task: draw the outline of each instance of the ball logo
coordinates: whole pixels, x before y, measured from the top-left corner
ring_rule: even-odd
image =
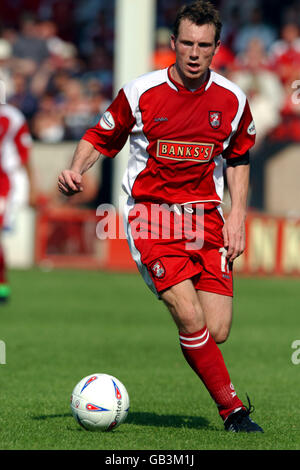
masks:
[[[117,421],[113,421],[108,428],[107,431],[110,431],[111,430],[118,424]]]
[[[99,123],[102,128],[106,130],[111,130],[115,127],[115,123],[114,119],[112,115],[109,111],[106,111],[103,115]]]
[[[90,403],[89,402],[86,406],[86,409],[89,411],[94,411],[98,412],[105,411],[110,411],[107,409],[94,404]]]
[[[113,383],[115,391],[115,395],[118,400],[122,398],[121,392],[120,391],[118,387],[114,381],[113,382]]]
[[[93,376],[89,378],[85,383],[80,393],[82,393],[83,390],[90,384],[95,380],[97,379],[97,376]]]

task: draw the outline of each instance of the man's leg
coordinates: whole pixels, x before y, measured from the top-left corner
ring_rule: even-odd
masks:
[[[224,420],[233,412],[243,407],[243,404],[237,396],[233,386],[221,353],[206,323],[205,309],[202,308],[198,295],[191,280],[186,280],[173,286],[162,293],[161,297],[167,306],[177,326],[179,333],[180,343],[184,357],[203,382],[207,389],[218,406],[220,416]]]
[[[204,291],[198,290],[197,293],[204,316],[206,324],[210,333],[213,337],[216,343],[220,344],[226,341],[230,332],[232,321],[232,297]]]
[[[173,286],[162,293],[161,298],[167,306],[177,326],[179,332],[183,334],[191,334],[199,330],[205,326],[205,319],[203,310],[201,306],[195,289],[191,280],[188,279]]]
[[[6,202],[5,198],[0,196],[0,306],[2,303],[6,303],[9,298],[10,294],[10,289],[8,284],[6,270],[6,266],[4,252],[2,242],[2,230],[4,219],[4,211]]]
[[[7,281],[5,261],[3,249],[1,243],[1,238],[0,239],[0,304],[4,303],[8,300],[10,293],[10,289]],[[1,232],[0,231],[0,236],[1,236]]]

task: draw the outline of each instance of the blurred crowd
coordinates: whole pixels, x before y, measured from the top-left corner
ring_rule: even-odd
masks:
[[[269,134],[273,140],[290,141],[300,141],[300,102],[297,98],[297,89],[300,85],[300,3],[299,1],[285,7],[278,5],[280,13],[279,24],[268,22],[272,17],[272,13],[264,16],[262,7],[256,3],[246,12],[248,20],[245,24],[242,20],[242,14],[236,5],[229,11],[230,15],[223,32],[223,46],[215,61],[216,68],[241,87],[247,93],[257,129],[258,144]],[[272,6],[276,9],[276,0]],[[268,2],[271,8],[272,3]]]
[[[78,140],[86,129],[98,121],[100,115],[108,106],[112,96],[113,68],[114,16],[114,1],[98,0],[19,0],[13,1],[1,0],[0,7],[0,80],[5,84],[6,102],[14,105],[24,113],[34,139],[50,143],[55,143],[65,140]]]
[[[79,140],[86,128],[96,123],[112,99],[113,87],[114,0],[0,0],[0,81],[5,84],[6,100],[20,109],[27,119],[34,139],[54,143],[64,140]],[[222,48],[213,61],[213,68],[235,82],[247,93],[258,131],[258,142],[270,134],[274,140],[300,140],[300,93],[296,90],[300,85],[300,0],[287,0],[283,3],[277,0],[249,0],[241,2],[237,0],[222,0],[212,2],[221,9],[223,23]],[[157,19],[156,42],[152,60],[153,69],[169,66],[174,60],[174,56],[169,47],[170,30],[176,11],[184,3],[180,0],[157,0]]]

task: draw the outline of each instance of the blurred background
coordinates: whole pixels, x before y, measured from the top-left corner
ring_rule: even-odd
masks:
[[[126,162],[126,149],[113,161],[107,158],[99,162],[85,177],[85,190],[83,194],[67,200],[59,195],[56,184],[58,173],[69,165],[76,145],[86,129],[97,123],[124,81],[130,78],[127,71],[144,73],[156,69],[166,67],[174,62],[174,56],[169,46],[172,25],[178,8],[185,2],[177,0],[59,0],[0,0],[0,82],[4,85],[6,102],[18,108],[25,116],[33,140],[30,158],[34,184],[34,202],[29,207],[29,199],[19,207],[14,223],[4,231],[3,238],[8,264],[13,268],[27,268],[35,265],[47,269],[66,267],[127,271],[135,271],[120,224],[119,237],[114,240],[96,238],[96,227],[100,220],[95,208],[104,203],[116,203],[117,198],[114,187],[119,186],[120,175]],[[223,23],[222,46],[211,67],[238,84],[247,94],[258,132],[256,145],[251,154],[252,164],[246,251],[236,264],[236,271],[242,274],[300,275],[300,91],[300,0],[257,0],[221,0],[212,2],[220,9]],[[120,57],[130,59],[137,67],[122,65]],[[135,15],[130,14],[130,5],[136,8]],[[147,45],[142,44],[143,35],[148,37]],[[130,25],[126,21],[126,11],[131,18]]]

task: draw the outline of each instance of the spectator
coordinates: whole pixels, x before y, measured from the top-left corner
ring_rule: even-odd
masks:
[[[108,100],[105,94],[103,84],[98,80],[94,79],[90,79],[85,85],[86,94],[88,101],[90,109],[90,122],[94,125],[97,123],[110,104],[110,100]]]
[[[38,108],[38,101],[34,95],[30,91],[28,85],[28,80],[25,74],[18,72],[14,72],[12,76],[13,89],[11,95],[8,99],[9,103],[19,109],[24,115],[30,127],[30,121],[36,112]]]
[[[299,0],[290,0],[287,5],[280,11],[281,15],[281,20],[282,24],[292,23],[298,20],[299,23],[300,13],[300,4]]]
[[[236,5],[232,5],[227,14],[224,12],[225,19],[223,21],[223,26],[221,36],[221,40],[222,44],[228,48],[228,49],[233,50],[233,45],[236,37],[241,27],[242,22],[240,8]]]
[[[63,101],[64,97],[64,92],[68,84],[71,77],[71,75],[69,71],[62,69],[60,69],[55,71],[55,72],[51,77],[48,83],[47,91],[50,95],[55,96],[56,102],[59,103]]]
[[[231,80],[241,87],[244,92],[248,95],[250,105],[257,131],[257,145],[262,142],[266,135],[280,123],[280,111],[284,101],[284,90],[276,74],[270,70],[266,52],[263,43],[258,39],[253,39],[249,41],[245,54],[237,62],[237,70],[231,74]]]
[[[20,35],[16,40],[13,46],[13,53],[15,57],[24,60],[32,60],[35,64],[40,65],[49,55],[49,53],[46,42],[43,38],[39,37],[39,31],[37,23],[33,17],[29,16],[24,16],[21,20]]]
[[[300,76],[300,38],[299,25],[293,20],[284,24],[281,30],[281,36],[279,40],[275,42],[271,50],[270,58],[274,69],[283,84],[285,91],[285,99],[281,111],[281,124],[276,128],[272,134],[272,138],[276,140],[286,141],[291,140],[299,142],[300,138],[300,117],[299,94],[295,87]]]
[[[284,84],[291,81],[297,73],[300,77],[300,31],[297,23],[286,23],[281,30],[281,38],[274,43],[270,52],[270,57],[275,70]]]
[[[52,21],[40,21],[36,26],[38,33],[39,38],[46,42],[46,45],[50,55],[58,55],[65,42],[58,36],[57,31],[57,25]]]
[[[11,68],[10,66],[12,54],[12,48],[10,44],[7,40],[2,38],[0,41],[0,79],[2,84],[4,84],[4,88],[1,88],[1,92],[4,96],[0,96],[0,101],[3,102],[12,94]]]
[[[82,78],[84,82],[88,82],[91,79],[95,79],[99,81],[102,85],[106,94],[110,96],[112,93],[113,75],[112,71],[113,67],[112,60],[112,56],[106,48],[102,46],[97,46],[92,54],[87,61],[86,72],[82,74]]]
[[[263,22],[262,13],[261,9],[259,7],[255,7],[252,11],[251,17],[249,22],[243,26],[237,34],[234,41],[233,45],[235,53],[241,53],[245,52],[249,43],[251,39],[256,38],[260,39],[264,46],[267,51],[268,51],[275,40],[276,36],[274,29]]]
[[[295,81],[295,85],[291,83],[286,85],[286,90],[285,101],[281,111],[281,122],[279,126],[273,131],[272,136],[273,140],[289,142],[290,141],[296,142],[300,142],[300,102],[299,85],[298,90],[294,87],[298,84]]]
[[[88,128],[91,121],[91,113],[89,104],[85,93],[83,84],[78,79],[70,79],[67,86],[64,91],[64,101],[61,108],[63,113],[66,129],[66,138],[77,140],[81,138],[87,128]]]
[[[221,45],[218,52],[214,57],[211,66],[211,68],[217,72],[223,74],[221,75],[227,76],[229,75],[234,66],[235,60],[235,56],[227,46],[221,43]]]
[[[271,69],[270,61],[264,45],[262,41],[258,38],[252,38],[248,43],[245,52],[240,54],[237,54],[235,58],[235,66],[239,69],[241,69],[253,71],[253,73],[258,72],[262,69],[264,70]]]
[[[57,104],[54,97],[50,94],[46,94],[39,100],[39,108],[32,121],[32,130],[34,138],[40,141],[47,143],[56,143],[60,142],[64,139],[65,135],[65,127],[64,123],[63,114],[58,108]]]
[[[168,28],[164,28],[160,27],[156,32],[156,45],[155,50],[153,54],[152,61],[152,65],[153,69],[160,69],[165,68],[176,62],[175,61],[175,54],[172,50],[170,46],[170,40],[172,32]]]

